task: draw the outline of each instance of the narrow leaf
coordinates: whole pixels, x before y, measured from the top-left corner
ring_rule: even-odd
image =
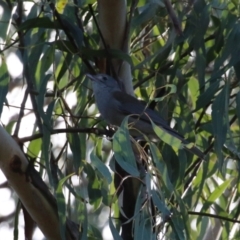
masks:
[[[218,81],[217,81],[213,83],[207,88],[207,90],[199,96],[196,103],[196,107],[195,111],[199,110],[200,109],[205,107],[214,96],[215,94],[218,90],[220,82]]]
[[[67,180],[72,176],[76,173],[74,173],[67,176],[60,180],[56,190],[56,197],[58,209],[58,213],[60,226],[60,231],[62,239],[66,239],[66,233],[65,235],[66,227],[65,225],[66,221],[66,213],[65,198],[62,192],[62,189],[65,182]]]
[[[80,144],[81,146],[79,135],[78,133],[69,133],[68,136],[69,143],[71,150],[73,154],[73,161],[75,169],[75,171],[79,171],[78,170],[81,164],[81,151]]]
[[[157,136],[164,142],[173,147],[177,147],[175,148],[180,149],[182,148],[182,141],[178,138],[174,136],[157,125],[149,118],[151,122],[153,129]]]
[[[109,225],[112,235],[113,235],[113,239],[116,240],[122,240],[122,239],[115,227],[112,221],[112,219],[113,218],[109,217]]]
[[[227,188],[229,186],[233,179],[229,179],[224,182],[212,192],[206,201],[201,210],[201,212],[206,212],[212,204],[214,204],[217,199],[222,196],[222,195]]]
[[[132,146],[128,129],[128,124],[127,126],[128,121],[128,117],[126,117],[117,131],[114,135],[113,140],[113,149],[116,160],[123,169],[127,172],[133,176],[138,177],[139,175],[139,171],[138,171],[134,153],[133,154]]]
[[[96,168],[96,170],[100,172],[103,177],[106,178],[107,182],[110,184],[112,181],[112,177],[109,171],[109,170],[102,161],[98,158],[94,152],[93,150],[90,155],[92,165]]]
[[[226,139],[227,129],[228,114],[228,110],[226,104],[226,103],[228,96],[228,90],[227,83],[222,90],[217,96],[215,100],[212,105],[212,124],[213,132],[215,139],[214,146],[219,160],[220,168],[222,165],[222,160],[223,156],[221,151],[224,143]]]
[[[6,100],[6,96],[8,92],[8,85],[10,78],[10,77],[7,70],[7,66],[2,56],[1,61],[2,59],[2,63],[0,67],[0,74],[1,72],[0,77],[0,115],[1,117],[3,106],[3,104]]]

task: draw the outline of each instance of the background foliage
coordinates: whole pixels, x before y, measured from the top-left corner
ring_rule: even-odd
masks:
[[[0,82],[0,111],[5,119],[9,109],[18,107],[18,114],[4,121],[4,125],[8,132],[18,138],[23,143],[25,152],[31,157],[36,159],[35,164],[42,177],[46,179],[57,200],[59,208],[59,216],[69,216],[83,227],[82,239],[101,239],[103,226],[109,225],[114,239],[119,239],[117,191],[113,183],[114,162],[112,158],[112,149],[119,165],[140,185],[134,210],[134,228],[133,233],[135,239],[153,239],[157,236],[161,239],[211,239],[212,234],[218,239],[239,239],[239,158],[240,138],[239,134],[240,106],[239,84],[240,72],[240,33],[239,16],[240,6],[238,1],[221,0],[211,1],[177,1],[172,5],[180,23],[181,29],[170,17],[164,5],[164,1],[138,1],[134,9],[130,29],[130,52],[129,56],[117,50],[110,51],[110,55],[128,62],[131,66],[136,96],[146,101],[160,113],[174,128],[206,153],[206,161],[201,160],[189,153],[163,143],[156,144],[149,142],[147,150],[138,145],[143,150],[143,161],[147,170],[142,173],[135,162],[125,122],[114,136],[112,143],[105,138],[111,134],[105,122],[98,117],[90,82],[84,75],[93,69],[97,70],[97,60],[105,58],[106,52],[99,47],[100,36],[88,4],[92,4],[92,8],[97,17],[97,3],[93,1],[75,1],[66,5],[62,15],[53,12],[54,4],[44,1],[29,2],[5,1],[0,2],[1,15],[0,28],[1,51]],[[22,74],[16,77],[10,74],[12,62],[8,61],[10,54],[15,54],[22,64],[23,68]],[[18,88],[24,93],[19,101],[13,105],[9,104],[11,93]],[[31,131],[28,136],[21,130],[26,128]],[[105,214],[107,222],[98,217]],[[128,0],[128,11],[133,2]],[[8,221],[13,222],[13,218],[9,216]],[[28,116],[32,116],[31,120],[25,120]],[[157,208],[152,211],[152,204]]]

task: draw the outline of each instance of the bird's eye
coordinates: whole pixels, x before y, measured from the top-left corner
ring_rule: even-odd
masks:
[[[105,81],[107,80],[107,77],[105,76],[104,75],[102,79]]]

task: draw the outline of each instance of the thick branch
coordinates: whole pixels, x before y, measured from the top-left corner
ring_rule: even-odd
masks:
[[[31,179],[27,176],[26,171],[28,165],[28,161],[22,151],[18,145],[14,140],[5,130],[1,125],[0,127],[0,167],[7,179],[9,183],[19,197],[21,201],[31,216],[37,224],[47,239],[61,239],[59,228],[59,223],[57,214],[47,200],[36,187],[32,184]]]
[[[128,24],[127,19],[127,8],[125,0],[111,1],[113,0],[98,0],[99,20],[99,26],[105,42],[107,46],[111,49],[119,49],[123,51],[128,54],[129,38],[128,33],[129,35],[127,24]],[[115,59],[112,62],[115,72],[119,79],[123,83],[126,93],[133,95],[133,91],[132,80],[130,65],[124,61],[120,61]]]

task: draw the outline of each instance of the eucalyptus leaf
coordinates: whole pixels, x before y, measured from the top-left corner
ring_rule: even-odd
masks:
[[[56,191],[56,197],[58,209],[58,215],[60,222],[59,220],[60,225],[59,228],[61,235],[62,239],[66,239],[66,233],[65,235],[66,229],[65,225],[66,221],[66,213],[65,198],[62,192],[63,190],[64,183],[74,174],[70,174],[59,181]]]
[[[116,229],[116,227],[114,225],[111,217],[109,217],[109,226],[114,239],[115,240],[122,240],[122,237],[121,237]]]
[[[119,165],[127,172],[133,176],[138,177],[139,177],[139,171],[138,171],[134,153],[132,149],[132,145],[130,139],[130,135],[128,129],[128,115],[123,121],[121,125],[118,129],[113,138],[113,149],[115,158]]]
[[[3,108],[3,103],[6,102],[6,96],[8,92],[8,86],[10,78],[10,77],[7,70],[7,66],[5,62],[4,58],[1,58],[2,62],[0,65],[0,74],[1,72],[0,79],[0,116],[1,116]]]
[[[202,207],[201,212],[205,212],[209,210],[209,208],[212,204],[212,203],[216,202],[217,199],[221,196],[222,196],[222,195],[227,188],[228,188],[232,181],[232,179],[229,179],[225,181],[215,189],[214,190],[209,196],[207,200],[206,198],[206,201]]]
[[[75,169],[76,172],[78,172],[79,168],[81,165],[81,150],[80,146],[81,144],[80,139],[78,133],[72,133],[68,135],[68,138],[71,150],[73,154],[73,162]]]
[[[150,119],[153,129],[157,136],[164,142],[168,144],[173,147],[177,147],[175,148],[180,149],[184,146],[182,146],[182,141],[178,138],[176,137],[164,130],[160,127],[157,125]]]
[[[205,92],[200,95],[197,100],[196,107],[195,111],[200,110],[198,109],[203,108],[208,104],[209,100],[211,100],[214,96],[218,90],[220,85],[220,81],[215,81],[217,82],[212,83]]]
[[[219,160],[219,165],[221,168],[222,164],[222,158],[223,158],[221,150],[226,139],[227,130],[228,112],[227,104],[228,98],[228,87],[229,86],[225,85],[221,92],[218,94],[212,106],[212,120],[213,126],[212,124],[213,129],[213,133],[215,138],[215,147]]]
[[[60,25],[57,21],[53,21],[48,17],[39,17],[35,18],[29,19],[23,22],[18,29],[18,31],[27,30],[31,28],[45,28],[56,29],[60,29]]]
[[[94,166],[96,170],[100,172],[105,179],[106,177],[107,182],[110,184],[112,181],[112,177],[108,169],[102,161],[98,158],[96,154],[92,151],[90,155],[92,165]]]

